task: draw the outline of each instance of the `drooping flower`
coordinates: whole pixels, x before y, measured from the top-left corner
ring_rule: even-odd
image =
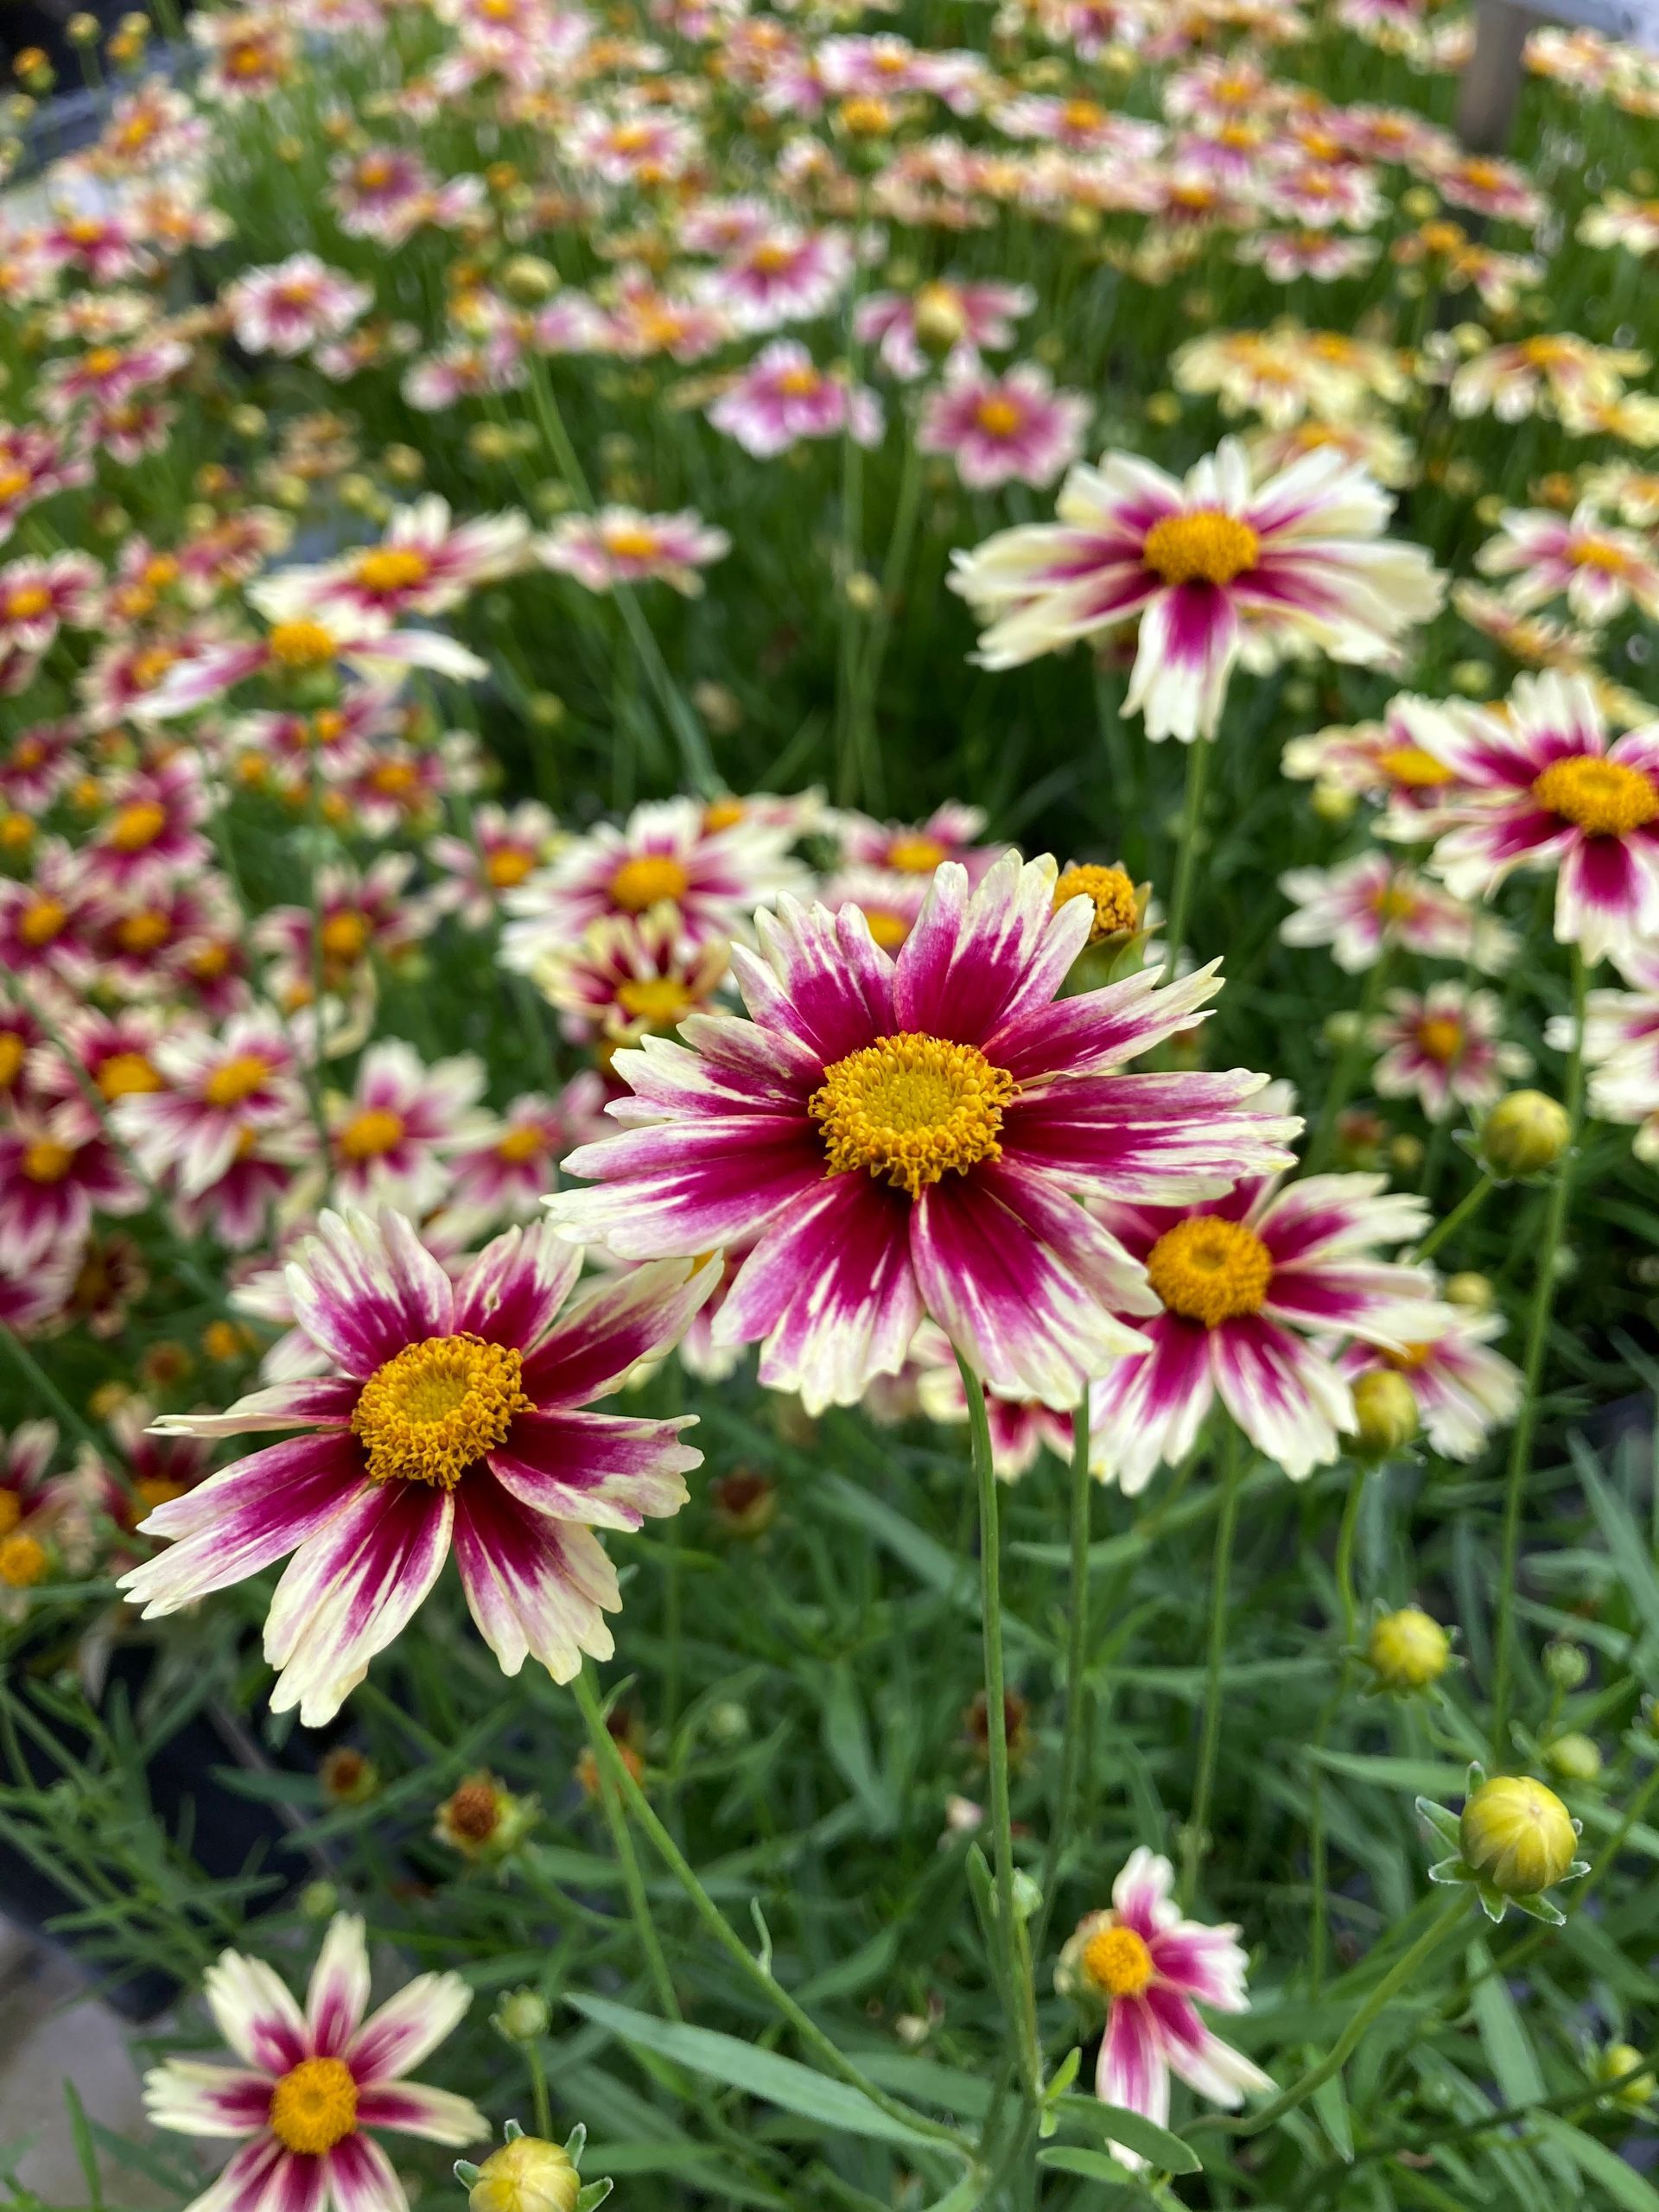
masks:
[[[636,1094],[612,1109],[625,1131],[575,1153],[566,1167],[596,1182],[548,1201],[565,1232],[597,1240],[623,1257],[689,1255],[758,1236],[719,1313],[715,1343],[764,1341],[760,1378],[817,1408],[856,1401],[874,1376],[898,1371],[925,1311],[995,1389],[1065,1408],[1077,1402],[1086,1376],[1141,1340],[1119,1316],[1151,1310],[1145,1282],[1077,1199],[1215,1191],[1271,1157],[1295,1122],[1239,1109],[1265,1080],[1244,1071],[1154,1075],[1123,1073],[1127,1061],[1192,1022],[1220,985],[1212,968],[1161,989],[1148,975],[1054,1003],[1093,920],[1086,899],[1053,911],[1054,863],[1008,854],[975,888],[955,863],[938,869],[921,916],[895,959],[878,947],[860,910],[781,906],[758,921],[761,954],[734,950],[734,973],[752,1018],[700,1014],[684,1025],[685,1043],[652,1038],[615,1057],[614,1071]]]
[[[953,584],[988,626],[976,656],[982,666],[1004,670],[1135,620],[1140,637],[1125,711],[1144,713],[1148,737],[1213,737],[1235,661],[1260,671],[1309,647],[1354,663],[1382,661],[1408,626],[1429,619],[1440,606],[1442,582],[1423,550],[1382,537],[1392,501],[1362,469],[1331,449],[1317,450],[1255,488],[1243,447],[1230,438],[1180,482],[1135,455],[1109,452],[1098,468],[1075,467],[1060,492],[1055,524],[1015,527],[954,558]]]
[[[242,2142],[222,2171],[185,2212],[255,2212],[261,2205],[316,2212],[408,2212],[405,2192],[378,2139],[366,2130],[382,2128],[454,2146],[488,2139],[490,2124],[467,2099],[404,2077],[454,2030],[471,2003],[472,1991],[457,1974],[421,1974],[365,2019],[370,1971],[362,1919],[340,1913],[330,1923],[312,1974],[303,2012],[274,1970],[262,1960],[226,1949],[204,1978],[203,1993],[216,2025],[239,2065],[172,2059],[149,2072],[144,2082],[145,2108],[155,2126],[186,2134]]]
[[[718,1271],[682,1264],[621,1271],[568,1302],[582,1260],[544,1227],[507,1230],[453,1279],[403,1216],[324,1213],[285,1271],[295,1319],[321,1376],[263,1388],[219,1415],[182,1414],[157,1424],[168,1433],[218,1437],[286,1428],[308,1432],[255,1451],[149,1516],[141,1532],[175,1541],[120,1580],[148,1618],[167,1614],[295,1554],[277,1585],[265,1626],[264,1656],[279,1672],[271,1709],[298,1708],[304,1726],[322,1726],[415,1614],[454,1547],[468,1609],[505,1674],[534,1656],[560,1681],[613,1648],[602,1613],[620,1606],[616,1577],[592,1529],[638,1528],[644,1515],[671,1516],[685,1499],[683,1476],[702,1456],[677,1440],[690,1417],[651,1421],[583,1410],[621,1386],[636,1363],[671,1348]]]
[[[1533,1062],[1525,1050],[1502,1039],[1503,1007],[1495,993],[1465,989],[1459,982],[1446,980],[1430,985],[1426,992],[1393,991],[1385,995],[1385,1011],[1372,1022],[1367,1041],[1381,1053],[1372,1075],[1376,1091],[1382,1097],[1415,1096],[1430,1121],[1442,1120],[1459,1106],[1484,1107],[1494,1103],[1511,1079],[1529,1073]]]
[[[1202,2096],[1229,2109],[1238,2106],[1247,2094],[1271,2090],[1271,2078],[1205,2025],[1197,2005],[1238,2014],[1249,2010],[1245,1986],[1247,1960],[1235,1925],[1209,1926],[1184,1918],[1171,1896],[1174,1873],[1167,1859],[1138,1846],[1113,1883],[1111,1907],[1086,1915],[1064,1947],[1054,1978],[1060,1992],[1107,2012],[1094,2084],[1100,2100],[1164,2126],[1169,2118],[1169,2078],[1173,2072]],[[1144,2166],[1144,2158],[1115,2143],[1114,2156],[1132,2167]]]

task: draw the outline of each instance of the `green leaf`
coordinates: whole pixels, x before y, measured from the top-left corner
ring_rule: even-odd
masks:
[[[1614,2152],[1558,2116],[1541,2113],[1534,2123],[1546,2139],[1563,2151],[1586,2179],[1599,2183],[1610,2200],[1635,2212],[1659,2212],[1659,2191]]]
[[[1472,1986],[1471,2004],[1485,2053],[1506,2105],[1525,2107],[1542,2101],[1546,2092],[1543,2076],[1506,1983],[1491,1967],[1491,1951],[1483,1939],[1471,1942],[1467,1952],[1469,1977]]]
[[[722,2033],[681,2023],[664,2022],[588,1993],[568,1998],[574,2009],[627,2044],[674,2061],[696,2072],[837,2131],[874,2139],[925,2145],[929,2138],[881,2111],[857,2089],[828,2078],[803,2065]]]
[[[1646,1545],[1622,1499],[1606,1481],[1583,1437],[1574,1434],[1568,1437],[1569,1452],[1624,1589],[1649,1637],[1659,1638],[1659,1576]]]
[[[1121,2187],[1134,2184],[1134,2176],[1109,2154],[1069,2145],[1055,2145],[1040,2150],[1037,2154],[1039,2164],[1088,2178],[1113,2183]]]
[[[1101,2135],[1140,2154],[1155,2167],[1171,2173],[1189,2174],[1202,2170],[1202,2160],[1183,2139],[1136,2113],[1082,2096],[1065,2096],[1058,2101],[1054,2108],[1061,2124]]]
[[[1311,2101],[1329,2141],[1344,2163],[1351,2163],[1354,2154],[1352,2125],[1341,2074],[1337,2074],[1321,2083],[1313,2093]]]
[[[76,2153],[86,2185],[91,2212],[102,2212],[103,2196],[96,2150],[82,2101],[73,2082],[66,2077],[61,2087],[70,2120]]]
[[[983,2076],[956,2069],[934,2059],[890,2049],[854,2050],[847,2053],[861,2071],[879,2087],[956,2117],[973,2120],[982,2120],[990,2107],[990,2085]]]

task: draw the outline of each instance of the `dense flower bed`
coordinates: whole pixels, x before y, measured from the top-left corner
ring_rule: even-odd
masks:
[[[1421,0],[1015,0],[892,13],[674,0],[602,14],[557,0],[288,0],[69,31],[102,98],[96,140],[58,152],[45,56],[18,57],[15,192],[0,232],[0,1294],[9,1414],[0,1480],[0,1843],[55,1884],[65,1929],[99,1963],[181,1986],[149,2077],[149,2143],[76,2119],[82,2143],[208,2212],[392,2212],[452,2187],[423,2143],[455,2147],[474,2212],[589,2212],[613,2178],[658,2205],[1659,2205],[1649,2180],[1658,1604],[1649,1416],[1659,1143],[1659,407],[1649,378],[1659,60],[1580,31],[1535,29],[1511,151],[1469,151],[1452,126],[1470,20]],[[221,1866],[207,1815],[150,1800],[165,1760],[206,1739],[210,1784],[273,1809],[270,1847]],[[371,1937],[396,1992],[371,2011]]]

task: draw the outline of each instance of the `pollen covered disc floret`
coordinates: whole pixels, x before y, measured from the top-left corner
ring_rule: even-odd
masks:
[[[1622,836],[1643,827],[1659,816],[1659,790],[1647,774],[1633,766],[1599,757],[1582,755],[1553,762],[1533,781],[1532,796],[1543,809],[1576,825],[1590,836]]]
[[[1154,1965],[1147,1942],[1134,1929],[1119,1923],[1099,1929],[1084,1945],[1081,1962],[1084,1974],[1097,1990],[1112,1998],[1140,1995],[1154,1979]]]
[[[1139,906],[1135,885],[1123,868],[1096,864],[1080,864],[1065,869],[1056,882],[1053,902],[1056,912],[1071,898],[1082,895],[1090,899],[1095,909],[1090,932],[1091,944],[1113,936],[1135,931],[1139,923]]]
[[[356,2124],[357,2086],[351,2071],[340,2058],[313,2056],[300,2062],[276,2082],[271,2095],[268,2120],[272,2133],[289,2151],[314,2156],[327,2152],[353,2132]]]
[[[1223,586],[1257,565],[1261,543],[1255,530],[1240,518],[1209,509],[1192,512],[1166,516],[1149,528],[1141,549],[1143,561],[1168,584],[1178,586],[1200,582]]]
[[[416,1480],[452,1489],[467,1468],[504,1441],[518,1413],[531,1410],[532,1402],[521,1388],[522,1356],[518,1351],[465,1333],[427,1339],[406,1347],[381,1366],[364,1385],[350,1424],[364,1445],[371,1478]]]
[[[972,1045],[904,1031],[849,1054],[829,1067],[807,1109],[823,1126],[829,1173],[838,1174],[861,1168],[915,1198],[950,1171],[963,1173],[982,1161],[998,1159],[1003,1110],[1014,1099],[1014,1080]]]
[[[1202,1214],[1178,1223],[1156,1242],[1146,1261],[1148,1279],[1167,1309],[1211,1327],[1259,1312],[1267,1300],[1273,1275],[1273,1260],[1265,1243],[1243,1224]]]

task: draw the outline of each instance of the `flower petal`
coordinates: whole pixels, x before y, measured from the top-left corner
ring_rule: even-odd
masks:
[[[284,1271],[296,1320],[302,1330],[348,1375],[362,1379],[409,1344],[453,1332],[454,1296],[448,1276],[403,1215],[389,1212],[378,1220],[361,1212],[322,1213],[316,1235],[302,1243]]]
[[[346,2136],[318,2162],[325,2167],[333,2212],[409,2212],[407,2197],[384,2150],[371,2136],[359,2130]]]
[[[1159,2126],[1166,2125],[1169,2113],[1169,2073],[1152,2015],[1143,1998],[1116,1998],[1112,2000],[1096,2064],[1096,2090],[1102,2101],[1141,2114]],[[1135,2171],[1145,2166],[1146,2161],[1125,2146],[1115,2144],[1112,2155]]]
[[[695,1314],[720,1284],[721,1268],[677,1260],[632,1268],[599,1280],[573,1302],[523,1366],[522,1386],[540,1409],[576,1407],[618,1390],[639,1363],[659,1357],[678,1341]]]
[[[243,2138],[264,2129],[273,2085],[264,2072],[175,2058],[149,2071],[143,2080],[144,2108],[153,2126],[206,2138]]]
[[[361,2092],[399,2079],[430,2053],[455,2029],[471,2005],[473,1992],[458,1974],[430,1972],[416,1977],[368,2017],[342,2054]]]
[[[454,1287],[454,1330],[479,1335],[486,1341],[526,1352],[545,1336],[581,1272],[581,1253],[544,1221],[528,1228],[514,1227],[493,1239],[459,1277]]]
[[[358,2098],[357,2118],[359,2126],[383,2127],[457,2147],[488,2139],[492,2133],[490,2123],[470,2101],[446,2089],[398,2081],[362,2088]]]
[[[555,1521],[522,1503],[495,1480],[474,1479],[458,1490],[454,1537],[457,1562],[472,1617],[505,1674],[517,1675],[528,1655],[537,1658],[557,1682],[569,1681],[580,1669],[582,1655],[608,1659],[615,1647],[602,1613],[620,1609],[614,1568],[590,1530],[576,1522]]]
[[[351,2039],[366,2008],[370,1989],[370,1972],[361,1916],[340,1912],[331,1921],[310,1978],[305,2009],[316,2055],[337,2056]]]
[[[294,1996],[270,1964],[227,1948],[203,1976],[203,1994],[215,2024],[227,2046],[248,2064],[273,2077],[284,2073],[310,2054],[310,2033]]]
[[[667,1516],[679,1510],[688,1495],[682,1476],[702,1463],[702,1452],[677,1442],[679,1431],[696,1416],[663,1421],[563,1411],[517,1417],[505,1443],[488,1455],[488,1465],[505,1490],[521,1503],[552,1519],[627,1530],[638,1529],[644,1516]]]

